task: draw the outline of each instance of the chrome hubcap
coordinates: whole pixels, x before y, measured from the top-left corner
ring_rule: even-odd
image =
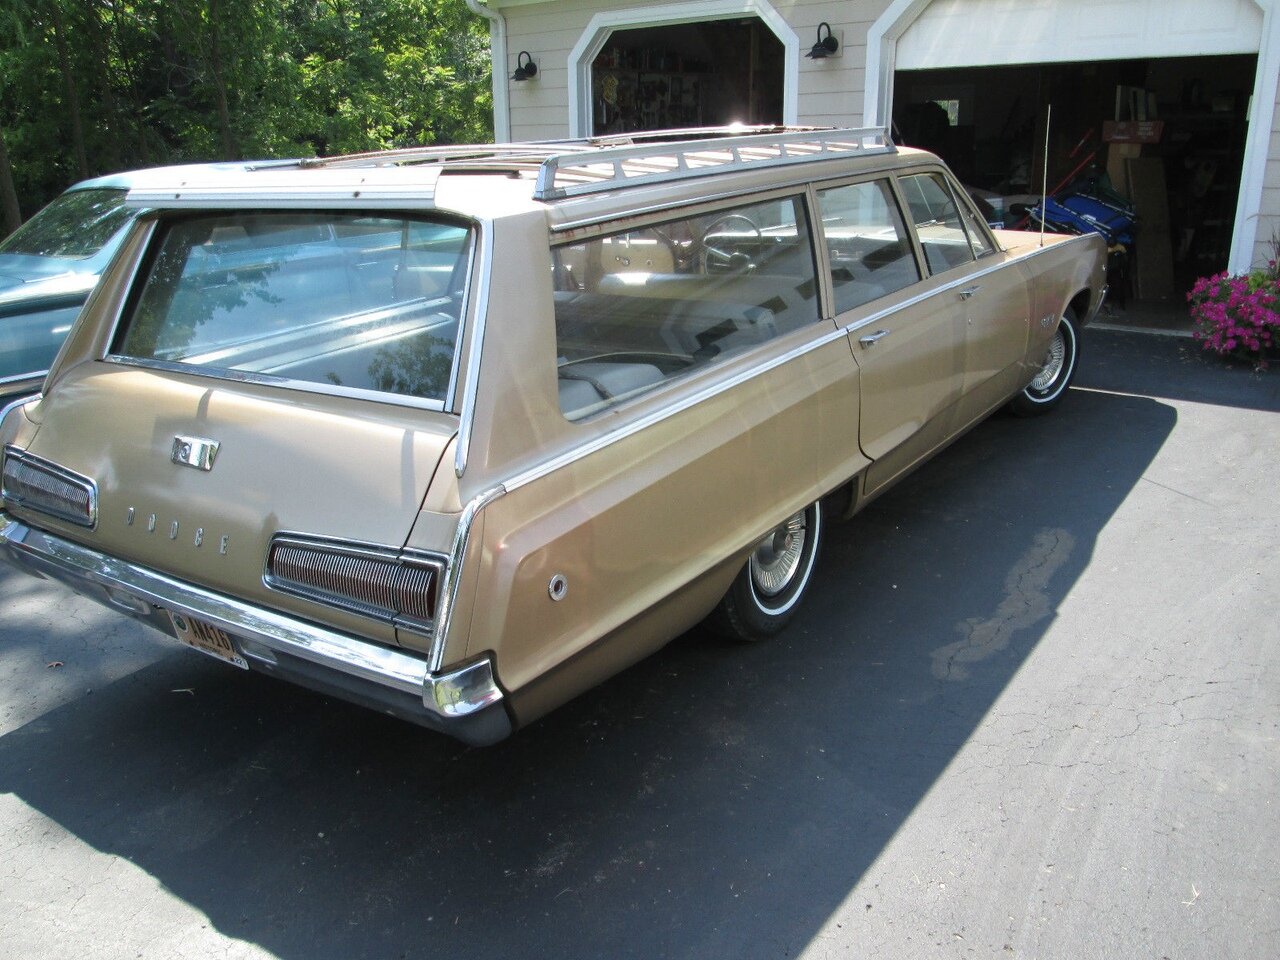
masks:
[[[766,597],[776,597],[790,584],[800,569],[802,556],[807,537],[804,512],[800,511],[791,517],[767,536],[758,544],[749,561],[751,579],[758,593]]]
[[[1040,372],[1030,383],[1030,388],[1038,392],[1046,392],[1060,375],[1064,368],[1066,360],[1066,343],[1063,335],[1060,330],[1054,336],[1049,345],[1046,357]]]

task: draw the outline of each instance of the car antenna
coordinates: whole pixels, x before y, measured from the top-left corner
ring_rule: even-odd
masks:
[[[1040,224],[1041,222],[1039,247],[1043,248],[1047,213],[1047,183],[1049,156],[1050,130],[1052,110],[1052,104],[1048,103],[1046,114],[1045,141],[1042,170],[1042,195]]]

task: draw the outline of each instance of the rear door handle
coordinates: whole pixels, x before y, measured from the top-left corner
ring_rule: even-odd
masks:
[[[890,331],[882,329],[859,338],[859,344],[865,348],[870,347],[882,338],[888,335]]]
[[[963,301],[971,298],[981,289],[981,285],[972,285],[959,291],[959,295]]]

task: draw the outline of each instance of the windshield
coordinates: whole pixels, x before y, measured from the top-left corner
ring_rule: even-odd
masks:
[[[135,359],[198,366],[202,373],[234,372],[443,401],[450,381],[473,233],[465,225],[421,218],[279,211],[195,217],[171,222],[162,229],[140,296],[115,346],[116,354]]]
[[[115,189],[70,190],[56,198],[0,243],[0,253],[76,259],[88,258],[96,254],[130,217],[132,212],[123,205],[126,191]]]

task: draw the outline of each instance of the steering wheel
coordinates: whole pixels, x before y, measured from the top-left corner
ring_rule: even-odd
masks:
[[[717,230],[730,224],[744,225],[754,236],[756,240],[762,239],[763,235],[758,225],[746,215],[739,213],[729,213],[713,219],[703,231],[700,241],[700,245],[707,255],[709,259],[713,257],[722,264],[747,269],[754,267],[754,263],[748,254],[718,247],[717,242],[723,243],[731,238],[725,234],[717,235]]]

